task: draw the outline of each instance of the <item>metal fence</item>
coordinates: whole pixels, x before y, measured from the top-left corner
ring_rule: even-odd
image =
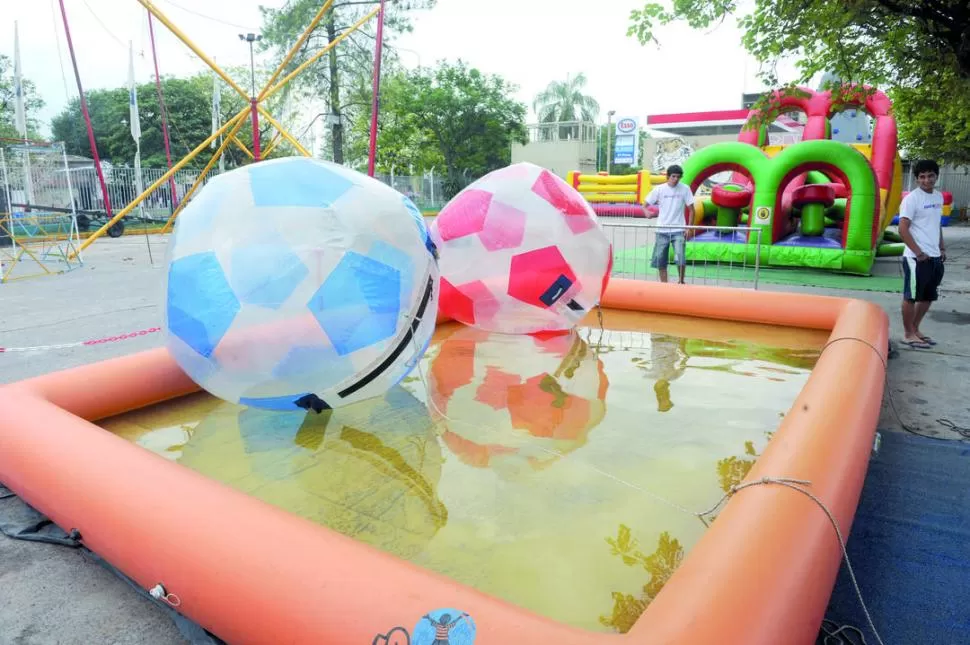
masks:
[[[447,202],[449,198],[446,193],[446,178],[433,172],[422,175],[375,174],[375,178],[390,186],[402,194],[408,196],[421,210],[430,211],[440,210]],[[472,179],[459,176],[457,184],[462,187],[471,183]]]
[[[937,183],[937,188],[942,191],[950,191],[953,195],[953,215],[956,216],[962,208],[965,210],[970,208],[970,169],[959,169],[951,167],[945,167],[941,169],[940,177]]]
[[[132,218],[148,220],[154,222],[164,222],[169,218],[174,209],[197,179],[200,173],[199,169],[181,169],[175,173],[171,181],[166,181],[141,202],[131,215]],[[112,211],[116,213],[133,201],[143,190],[157,181],[167,172],[167,168],[142,168],[140,181],[134,168],[104,165],[103,169]],[[101,186],[94,166],[71,169],[71,177],[77,197],[77,208],[82,211],[104,211],[105,207]],[[203,185],[219,173],[215,169],[206,176]],[[175,197],[173,201],[173,186]]]
[[[377,179],[408,196],[423,210],[440,210],[448,200],[446,178],[432,173],[422,175],[374,175]],[[106,167],[105,178],[113,211],[117,212],[136,198],[140,193],[138,180],[134,167]],[[104,210],[103,198],[95,169],[91,167],[72,169],[71,174],[77,196],[78,210]],[[131,215],[135,218],[141,218],[152,221],[166,221],[173,211],[173,204],[171,182],[166,181],[140,204]],[[197,179],[200,173],[199,169],[183,169],[176,172],[173,178],[177,205]],[[143,168],[140,186],[147,188],[162,177],[168,169],[162,168]],[[220,173],[214,168],[204,179],[203,186]],[[471,183],[471,179],[457,177],[457,184],[460,188]]]
[[[685,283],[758,289],[760,267],[761,229],[748,227],[682,226],[676,228],[685,235],[686,241]],[[613,244],[614,258],[613,275],[617,277],[651,280],[657,280],[658,271],[651,266],[657,234],[657,226],[654,220],[626,220],[616,223],[600,219],[603,229]],[[709,242],[732,245],[728,252],[706,255],[700,247]],[[669,281],[676,281],[678,269],[672,257],[668,263]],[[664,227],[665,232],[675,227]]]
[[[18,144],[0,147],[0,283],[36,275],[59,273],[80,266],[80,260],[76,254],[79,244],[79,236],[75,214],[73,186],[69,180],[67,156],[63,144]]]

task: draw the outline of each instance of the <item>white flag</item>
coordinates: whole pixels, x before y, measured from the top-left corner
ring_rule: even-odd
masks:
[[[220,113],[221,105],[221,96],[219,84],[219,78],[213,71],[212,75],[213,81],[212,109],[211,134],[215,134],[217,130],[221,127],[221,117]],[[214,149],[216,146],[216,139],[210,143],[210,148]]]
[[[22,81],[21,63],[19,45],[19,36],[17,24],[15,20],[14,25],[14,85],[15,107],[15,126],[20,136],[26,138],[27,134],[27,128],[25,106],[25,100]]]
[[[141,133],[140,120],[137,99],[137,92],[134,75],[133,48],[131,42],[129,44],[129,74],[128,78],[129,96],[129,112],[130,128],[131,134],[136,143],[140,142]]]
[[[135,80],[133,56],[133,46],[130,40],[129,47],[129,73],[128,77],[129,99],[129,109],[130,131],[136,145],[134,161],[135,179],[137,194],[140,195],[144,191],[140,155],[140,140],[141,134],[140,119],[137,98],[137,92]],[[143,205],[139,203],[139,210],[141,211]]]

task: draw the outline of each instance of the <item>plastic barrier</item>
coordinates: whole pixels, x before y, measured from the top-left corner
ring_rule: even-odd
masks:
[[[580,192],[589,203],[593,205],[594,211],[601,216],[613,216],[646,217],[642,207],[651,189],[667,180],[665,175],[656,175],[646,171],[628,175],[609,175],[604,172],[596,174],[582,174],[577,171],[571,171],[567,173],[566,181]]]

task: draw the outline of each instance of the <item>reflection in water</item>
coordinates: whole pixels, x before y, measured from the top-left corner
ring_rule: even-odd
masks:
[[[670,393],[670,384],[682,376],[686,368],[688,356],[686,352],[687,339],[674,337],[664,334],[658,334],[650,333],[650,357],[649,361],[641,357],[635,357],[631,360],[646,373],[648,377],[656,379],[654,385],[654,391],[657,401],[657,411],[666,412],[672,409],[674,405]]]
[[[736,342],[718,343],[650,332],[611,330],[607,311],[603,330],[582,328],[570,334],[539,338],[493,334],[457,325],[442,325],[419,370],[384,397],[319,415],[257,410],[226,404],[202,393],[103,421],[102,426],[232,487],[530,611],[584,629],[627,632],[705,530],[696,517],[675,508],[706,510],[749,471],[766,440],[806,379],[812,359],[805,353]],[[633,315],[624,315],[625,326],[637,323]]]
[[[660,534],[657,547],[651,555],[647,556],[638,549],[638,542],[632,535],[630,527],[622,523],[619,528],[617,538],[606,538],[607,543],[611,545],[611,554],[620,557],[624,564],[631,567],[641,567],[651,576],[638,595],[613,591],[612,595],[613,603],[612,614],[598,618],[601,624],[621,633],[627,633],[652,600],[657,596],[683,560],[684,550],[679,541],[673,538],[665,531]]]
[[[399,386],[380,398],[316,415],[303,412],[277,412],[222,403],[199,425],[179,460],[182,464],[306,518],[404,558],[410,558],[422,550],[447,521],[447,510],[435,492],[441,472],[441,455],[425,406]]]
[[[566,334],[544,337],[499,334],[468,327],[458,330],[443,341],[430,369],[429,393],[444,430],[442,437],[448,448],[466,464],[480,468],[490,468],[506,476],[522,475],[529,470],[541,470],[586,443],[588,433],[602,421],[606,412],[605,398],[609,384],[603,364],[576,331]]]

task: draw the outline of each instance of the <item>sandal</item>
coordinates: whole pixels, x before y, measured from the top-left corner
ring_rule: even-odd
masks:
[[[932,346],[936,346],[937,342],[931,338],[927,336],[924,336],[920,335],[922,342],[927,344],[928,345]]]
[[[931,345],[924,341],[909,341],[904,339],[899,342],[904,345],[908,346],[913,349],[930,349]]]

